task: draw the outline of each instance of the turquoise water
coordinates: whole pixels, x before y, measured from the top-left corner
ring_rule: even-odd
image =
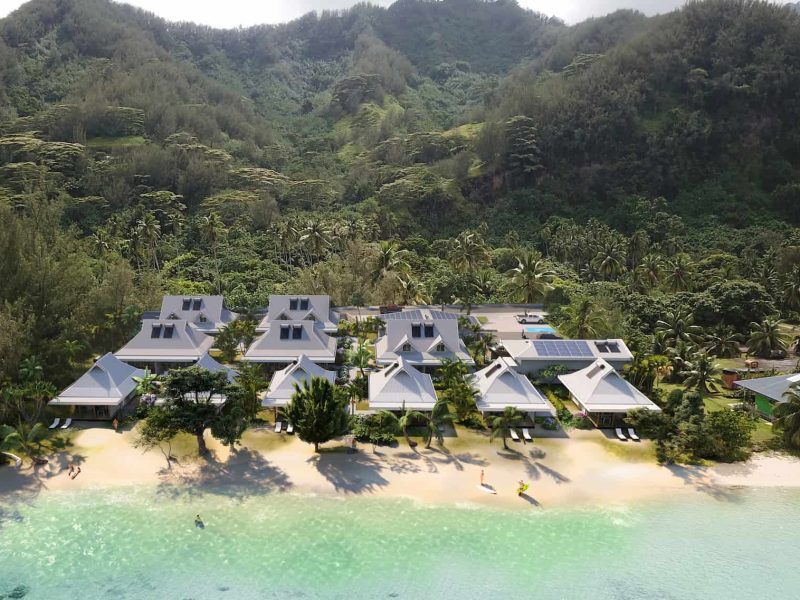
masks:
[[[555,329],[550,326],[546,325],[537,325],[535,326],[526,326],[524,330],[528,333],[534,333],[538,334],[549,333],[555,333]]]
[[[800,525],[800,492],[758,491],[720,497],[698,495],[698,499],[625,508],[537,508],[516,512],[469,507],[425,507],[409,501],[362,498],[339,499],[278,494],[241,498],[209,493],[176,497],[147,489],[51,493],[25,503],[3,504],[0,526],[0,598],[16,589],[16,596],[31,599],[114,599],[411,598],[457,597],[465,600],[509,595],[542,598],[656,599],[797,597],[800,589],[797,548]],[[200,511],[206,529],[194,528],[193,517]]]

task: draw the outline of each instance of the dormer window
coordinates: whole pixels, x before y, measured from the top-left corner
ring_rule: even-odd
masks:
[[[299,300],[300,310],[308,310],[309,308],[309,299],[307,298],[303,298]]]
[[[445,351],[445,346],[443,343],[439,343],[438,345],[437,343],[435,350],[440,353]]]
[[[412,326],[412,336],[413,338],[417,338],[421,337],[421,324],[417,323],[413,323]]]
[[[306,320],[312,321],[312,322],[317,320],[313,314],[309,314]]]
[[[286,325],[282,325],[280,331],[280,339],[282,340],[286,340],[290,339],[290,326]]]
[[[181,318],[174,313],[172,313],[168,316],[168,320],[178,320]]]
[[[202,303],[202,299],[200,298],[194,298],[192,302],[192,309],[193,311],[197,311],[201,309]]]
[[[411,350],[411,345],[407,343],[402,345],[402,352],[410,352]]]
[[[165,325],[164,328],[163,334],[163,338],[167,339],[171,339],[173,336],[175,328],[175,326],[170,324],[171,325]]]
[[[289,309],[293,311],[298,310],[299,299],[295,298],[291,298],[289,302]]]
[[[200,323],[207,323],[208,321],[208,319],[205,315],[201,313],[198,319]]]
[[[293,328],[292,334],[292,338],[293,340],[297,340],[302,339],[302,333],[303,329],[301,325],[294,325]]]
[[[433,324],[425,324],[424,327],[424,335],[426,338],[430,338],[434,337],[434,328]]]
[[[160,338],[162,333],[163,325],[159,324],[154,324],[152,327],[151,334],[151,338]]]
[[[182,301],[182,310],[186,311],[190,310],[192,301],[191,298],[183,298]]]

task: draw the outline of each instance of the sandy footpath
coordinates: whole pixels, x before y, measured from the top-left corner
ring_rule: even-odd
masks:
[[[734,487],[800,487],[800,459],[781,455],[758,455],[746,463],[700,467],[661,467],[654,462],[652,444],[614,441],[598,431],[571,431],[569,437],[537,438],[533,444],[510,443],[507,452],[498,440],[490,444],[486,436],[463,431],[445,440],[445,448],[409,448],[403,440],[394,449],[360,444],[358,453],[348,453],[344,442],[330,442],[319,455],[296,437],[265,430],[248,431],[242,447],[233,453],[206,435],[211,452],[207,459],[197,459],[195,441],[187,435],[174,444],[173,453],[177,458],[170,469],[158,449],[145,452],[133,447],[134,431],[117,433],[105,428],[90,428],[75,432],[70,450],[50,457],[49,465],[35,469],[27,461],[20,471],[11,466],[0,467],[0,501],[23,500],[51,490],[151,484],[168,493],[201,493],[225,486],[228,493],[241,496],[277,492],[404,497],[434,503],[474,503],[507,507],[551,506],[585,504],[617,504],[681,494],[725,495]],[[531,486],[525,496],[519,499],[514,490],[520,478]],[[68,464],[80,465],[81,472],[74,480],[68,477]],[[482,469],[486,486],[479,486]]]

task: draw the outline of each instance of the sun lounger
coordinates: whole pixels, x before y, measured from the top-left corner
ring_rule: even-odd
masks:
[[[288,423],[286,432],[288,433],[286,434],[293,434],[294,428],[293,424],[292,423]]]
[[[58,427],[60,423],[60,418],[55,418],[53,422],[49,427],[49,429],[54,429]]]
[[[61,429],[67,429],[71,426],[72,422],[72,420],[71,418],[67,418],[63,425],[62,424]]]
[[[635,441],[640,441],[639,437],[635,432],[633,428],[628,428],[628,434],[631,439]]]
[[[616,434],[617,438],[621,441],[627,441],[627,439],[624,434],[621,428],[616,428]]]
[[[281,421],[277,421],[275,425],[275,429],[274,430],[276,433],[280,433],[282,428],[282,423]]]
[[[523,438],[527,441],[531,442],[534,440],[533,439],[528,428],[523,428],[522,430]]]
[[[520,441],[520,439],[518,435],[515,430],[516,429],[511,428],[509,431],[511,439],[518,442]]]

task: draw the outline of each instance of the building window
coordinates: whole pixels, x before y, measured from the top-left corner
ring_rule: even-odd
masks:
[[[435,350],[440,353],[445,351],[445,345],[441,343],[439,344],[437,344]]]
[[[290,337],[290,327],[288,326],[281,326],[280,337],[281,340],[288,340]]]
[[[411,350],[411,345],[407,343],[402,345],[402,352],[410,352]]]
[[[412,324],[412,336],[413,338],[417,338],[421,337],[421,325],[417,323],[413,323],[415,324]]]
[[[298,310],[298,304],[299,302],[297,298],[291,298],[289,304],[290,310],[295,311],[293,310]]]
[[[309,299],[307,298],[302,298],[304,299],[300,299],[299,303],[300,307],[300,310],[308,310],[309,308]]]
[[[293,332],[292,339],[297,340],[302,339],[302,332],[303,328],[299,325],[295,325],[294,327],[293,325]]]
[[[193,311],[197,311],[201,309],[202,303],[202,299],[200,298],[194,298],[192,304],[192,309]]]
[[[425,324],[424,329],[424,335],[426,338],[430,338],[434,337],[434,328],[432,324]]]
[[[190,310],[191,306],[191,299],[189,298],[183,298],[182,301],[182,310],[186,311]]]
[[[171,339],[173,336],[175,327],[173,326],[175,325],[166,325],[164,328],[163,338],[167,339]]]
[[[160,324],[157,324],[152,326],[151,334],[151,338],[159,338],[161,337],[162,327],[164,327]]]

